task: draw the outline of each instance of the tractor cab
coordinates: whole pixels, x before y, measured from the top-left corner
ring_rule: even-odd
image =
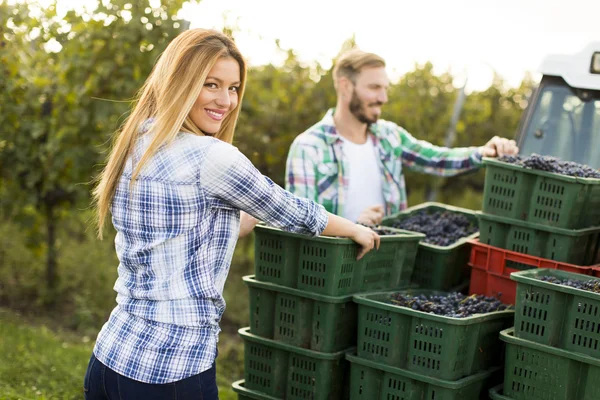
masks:
[[[520,148],[520,154],[527,156],[533,153],[554,156],[561,159],[589,165],[600,170],[600,41],[591,44],[578,54],[570,55],[550,55],[542,63],[538,71],[543,75],[539,85],[531,97],[527,108],[520,122],[516,140]]]

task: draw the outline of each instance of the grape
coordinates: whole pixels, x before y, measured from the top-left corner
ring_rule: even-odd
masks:
[[[423,209],[403,219],[394,221],[391,225],[395,228],[424,233],[426,237],[423,242],[441,246],[448,246],[456,242],[461,238],[469,236],[478,231],[478,226],[468,219],[464,214],[447,211],[439,211],[428,213]]]
[[[589,280],[585,281],[574,279],[562,279],[551,276],[540,276],[539,280],[555,284],[563,285],[596,293],[600,293],[600,280]]]
[[[589,166],[569,161],[563,161],[555,157],[539,155],[535,153],[528,157],[524,157],[519,155],[509,156],[503,156],[497,159],[500,161],[522,166],[525,168],[551,172],[574,177],[593,178],[600,178],[600,171]]]
[[[411,295],[404,292],[398,292],[391,295],[389,301],[392,304],[410,308],[417,311],[455,318],[464,318],[476,314],[482,314],[499,311],[509,310],[512,306],[501,303],[498,298],[475,294],[467,296],[459,292],[454,292],[431,295],[420,294],[418,295]]]
[[[521,156],[517,154],[518,155],[508,155],[498,158],[499,161],[501,161],[513,164],[517,164],[521,165],[521,163],[524,158]]]

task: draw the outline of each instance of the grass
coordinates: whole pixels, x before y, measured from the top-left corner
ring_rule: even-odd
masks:
[[[58,328],[60,322],[26,318],[12,311],[0,308],[0,400],[53,399],[83,399],[82,383],[95,339]],[[233,400],[237,398],[231,388],[231,383],[242,376],[243,360],[242,344],[237,336],[225,332],[220,335],[219,352],[217,363],[217,380],[219,387],[220,400]]]

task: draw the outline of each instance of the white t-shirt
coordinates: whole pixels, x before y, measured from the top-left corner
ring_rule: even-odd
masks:
[[[342,137],[343,143],[343,153],[349,169],[347,173],[348,181],[348,190],[345,194],[344,202],[343,217],[355,222],[362,211],[368,207],[376,205],[384,205],[384,201],[382,189],[382,174],[380,168],[377,151],[370,137],[364,144],[356,144]]]

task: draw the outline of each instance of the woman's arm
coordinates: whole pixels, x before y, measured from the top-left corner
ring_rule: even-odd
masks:
[[[351,221],[328,212],[328,222],[325,228],[321,234],[325,236],[334,236],[347,237],[359,244],[362,248],[356,259],[359,260],[369,251],[374,248],[379,249],[380,243],[380,239],[379,235],[369,228],[352,222]]]
[[[256,219],[290,232],[316,236],[321,234],[351,238],[363,247],[359,257],[361,257],[375,246],[379,247],[379,236],[370,229],[329,213],[320,205],[311,200],[298,197],[280,187],[267,177],[261,174],[244,155],[234,147],[223,142],[216,142],[209,148],[200,172],[200,184],[206,192],[226,203],[245,212]],[[252,226],[253,221],[244,216],[244,227]]]
[[[248,235],[253,230],[255,226],[259,221],[251,215],[244,211],[240,211],[240,228],[238,238],[242,238]]]

